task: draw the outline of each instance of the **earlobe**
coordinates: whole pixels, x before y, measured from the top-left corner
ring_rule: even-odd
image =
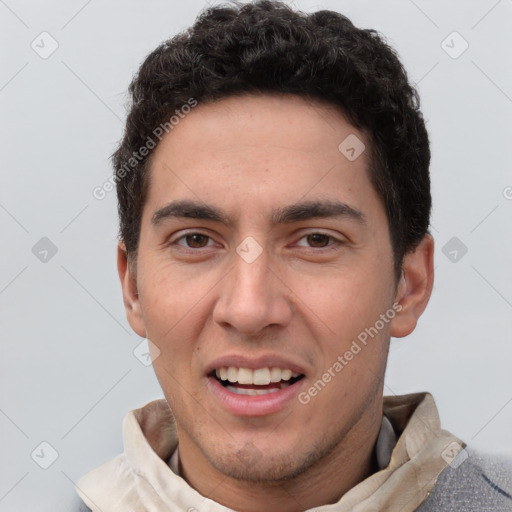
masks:
[[[123,299],[128,322],[134,331],[141,337],[146,337],[146,331],[144,325],[137,286],[137,281],[134,270],[134,265],[130,265],[125,246],[123,242],[119,242],[117,249],[117,267],[122,289]]]
[[[415,328],[418,320],[425,309],[430,298],[433,286],[433,265],[434,241],[431,235],[427,233],[415,250],[406,254],[403,261],[403,271],[397,287],[397,291],[395,300],[402,307],[391,323],[391,336],[396,337],[404,337],[411,333]]]

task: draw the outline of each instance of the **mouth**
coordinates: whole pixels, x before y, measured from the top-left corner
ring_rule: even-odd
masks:
[[[219,359],[206,368],[205,376],[208,390],[213,402],[230,415],[238,417],[270,417],[275,414],[279,414],[293,407],[298,402],[297,397],[302,387],[306,385],[307,373],[300,364],[287,358],[271,354],[263,355],[249,359],[244,355],[233,354]]]
[[[228,391],[237,395],[252,396],[260,396],[278,392],[292,386],[304,378],[304,374],[297,373],[289,369],[284,369],[276,367],[269,368],[267,367],[255,369],[241,368],[231,366],[217,368],[210,373],[210,378],[214,379],[218,382]]]

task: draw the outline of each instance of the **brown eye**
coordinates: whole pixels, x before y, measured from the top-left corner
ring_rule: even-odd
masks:
[[[193,248],[201,248],[206,246],[208,242],[209,238],[208,236],[197,233],[194,234],[186,235],[185,239],[188,247]]]
[[[329,245],[330,236],[318,233],[313,234],[307,235],[307,239],[308,243],[311,247],[325,247]]]

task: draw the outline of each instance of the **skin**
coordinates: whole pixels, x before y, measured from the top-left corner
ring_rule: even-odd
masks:
[[[200,494],[239,511],[294,512],[333,502],[376,470],[373,450],[381,424],[383,386],[390,336],[401,337],[412,332],[428,301],[433,282],[433,239],[427,234],[416,250],[405,255],[402,276],[397,281],[393,271],[393,257],[386,212],[367,175],[369,141],[333,107],[292,96],[261,95],[229,98],[195,108],[161,142],[152,156],[150,185],[142,217],[137,262],[130,265],[122,242],[118,248],[118,266],[128,320],[135,333],[150,340],[162,351],[153,364],[166,399],[175,416],[178,428],[181,474]],[[205,369],[215,359],[230,353],[253,357],[270,353],[290,359],[305,370],[300,390],[308,390],[366,328],[373,327],[381,314],[393,309],[394,302],[401,310],[307,405],[294,398],[276,413],[259,416],[238,416],[220,408],[208,387]],[[348,216],[313,218],[274,225],[268,213],[296,202],[339,200],[363,214],[364,222]],[[223,209],[232,222],[187,218],[167,218],[155,225],[150,221],[155,212],[174,200],[189,200]],[[350,134],[355,134],[368,148],[355,161],[349,161],[337,147]],[[235,250],[248,235],[254,238],[264,250],[254,262],[246,263]],[[206,236],[185,238],[195,232]]]

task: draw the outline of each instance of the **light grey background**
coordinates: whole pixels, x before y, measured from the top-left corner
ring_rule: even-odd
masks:
[[[111,176],[108,159],[123,131],[125,91],[140,62],[158,43],[187,27],[205,4],[201,1],[65,1],[0,0],[0,29],[2,64],[0,68],[1,152],[0,224],[2,237],[0,284],[1,358],[0,428],[1,432],[0,511],[41,511],[72,510],[75,499],[74,483],[89,470],[122,451],[121,424],[124,413],[162,395],[151,367],[147,367],[132,353],[142,341],[130,329],[125,318],[115,264],[117,223],[115,191],[99,202],[91,193]],[[418,84],[432,142],[433,233],[436,239],[436,277],[433,298],[416,331],[406,339],[393,341],[386,384],[386,395],[428,390],[434,395],[445,427],[479,450],[512,454],[512,269],[512,175],[511,171],[512,53],[512,0],[323,1],[295,0],[295,5],[306,11],[327,7],[347,14],[357,25],[380,30],[398,50],[412,79]],[[51,50],[52,41],[44,30],[59,44],[55,52],[44,60],[31,46],[32,42],[40,54]],[[45,245],[33,247],[44,236],[58,248],[54,256]],[[468,248],[465,256],[457,246],[446,245],[454,236]],[[53,461],[53,449],[41,442],[49,443],[59,456],[47,470],[40,467]]]

